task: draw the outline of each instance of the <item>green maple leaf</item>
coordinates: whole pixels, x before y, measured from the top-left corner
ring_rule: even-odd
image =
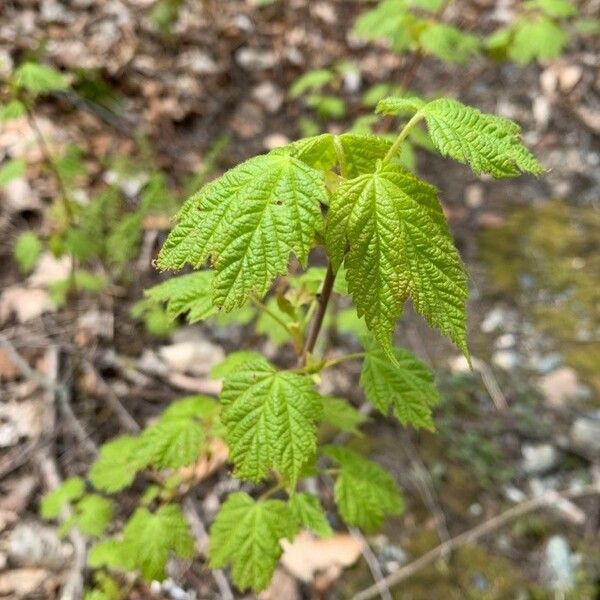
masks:
[[[305,375],[277,370],[264,359],[244,363],[237,371],[226,376],[221,397],[223,408],[221,418],[226,430],[226,440],[230,448],[230,456],[236,468],[237,476],[255,481],[262,479],[272,467],[287,475],[293,484],[296,480],[303,466],[316,450],[316,422],[321,417],[322,400],[315,391],[311,378]]]
[[[457,28],[447,24],[439,23],[427,28],[421,35],[419,40],[425,51],[445,61],[452,62],[463,63],[473,56],[477,54],[479,47],[479,40],[476,36],[464,32]]]
[[[52,67],[32,62],[26,62],[19,67],[15,72],[15,82],[18,87],[36,93],[47,93],[53,91],[57,91],[67,89],[68,85],[64,77]]]
[[[433,144],[443,156],[448,156],[460,162],[469,164],[475,173],[488,173],[497,178],[515,176],[523,172],[530,172],[537,175],[543,172],[543,168],[520,142],[521,129],[516,123],[504,118],[483,113],[478,110],[451,99],[443,98],[426,103],[417,98],[387,98],[380,102],[376,111],[383,114],[415,113],[415,119],[424,118]]]
[[[290,255],[295,254],[301,262],[305,262],[317,229],[321,222],[321,204],[327,204],[328,198],[323,175],[299,159],[282,152],[275,152],[253,158],[232,169],[188,200],[180,213],[179,221],[168,237],[159,255],[158,264],[161,268],[180,269],[187,263],[200,268],[210,256],[216,272],[213,283],[213,303],[229,311],[242,305],[251,293],[263,297],[277,275],[286,273]]]
[[[568,43],[568,37],[566,33],[558,24],[545,16],[532,19],[521,19],[515,25],[511,43],[508,48],[508,56],[518,64],[523,65],[537,59],[542,60],[554,58],[560,55]]]
[[[375,169],[378,161],[384,157],[391,146],[391,141],[374,135],[366,135],[352,134],[348,133],[337,136],[337,142],[341,151],[341,169],[343,176],[350,179],[358,176],[364,174],[372,173]]]
[[[344,521],[349,525],[358,527],[367,532],[373,532],[379,529],[386,515],[397,515],[402,513],[404,509],[403,499],[397,485],[390,475],[377,464],[346,448],[327,446],[324,450],[325,455],[340,465],[340,471],[336,479],[334,490],[334,498],[340,514]]]
[[[279,500],[268,500],[256,501],[242,491],[230,495],[222,506],[210,530],[208,554],[211,568],[220,568],[231,564],[233,581],[242,590],[249,588],[259,592],[269,584],[282,551],[280,540],[286,538],[291,540],[297,532],[296,520],[287,504]]]
[[[139,445],[139,439],[131,436],[122,436],[106,443],[101,447],[99,455],[89,471],[88,477],[94,488],[110,493],[117,492],[130,485],[133,481],[137,472],[144,466],[138,461],[137,452]]]
[[[242,350],[228,354],[225,359],[213,367],[210,373],[211,378],[216,379],[222,379],[238,370],[240,366],[250,361],[263,359],[260,353],[253,351]]]
[[[331,536],[333,532],[330,525],[327,520],[322,506],[318,497],[308,493],[303,492],[294,494],[290,499],[288,504],[293,515],[299,527],[310,530],[319,536],[325,538]]]
[[[127,568],[138,568],[143,578],[149,581],[154,580],[163,580],[165,576],[165,565],[171,553],[183,558],[191,558],[194,553],[194,542],[179,506],[175,505],[163,505],[154,514],[143,507],[138,508],[128,522],[123,530],[122,553],[128,563]]]
[[[391,405],[395,414],[402,424],[434,430],[431,412],[432,407],[436,405],[439,400],[439,395],[434,383],[433,375],[426,366],[405,349],[399,348],[394,348],[395,363],[390,361],[386,354],[379,349],[371,348],[367,353],[363,366],[360,379],[360,383],[364,390],[367,398],[380,412],[386,415]]]
[[[75,508],[75,514],[72,520],[60,528],[64,532],[73,526],[77,526],[84,534],[91,536],[98,536],[103,533],[113,517],[114,505],[112,501],[96,494],[90,494],[83,497],[77,504]]]
[[[20,177],[25,173],[26,167],[26,162],[22,159],[12,159],[5,162],[0,168],[0,187],[4,186],[13,180]]]
[[[549,16],[557,18],[571,17],[577,15],[577,8],[570,0],[531,0],[524,3],[526,9],[539,9]]]
[[[40,504],[40,515],[46,519],[54,519],[58,517],[63,509],[68,503],[81,497],[85,491],[85,482],[79,477],[70,477],[62,482],[58,487],[44,495]]]
[[[342,398],[332,397],[323,397],[323,411],[321,421],[342,431],[358,435],[360,433],[358,427],[367,421],[367,417]]]
[[[192,418],[179,418],[162,420],[146,429],[140,437],[140,444],[138,457],[143,457],[143,463],[155,465],[158,469],[176,468],[188,465],[196,461],[200,453],[205,440],[203,426]]]
[[[142,464],[151,464],[160,469],[169,468],[176,468],[188,465],[196,461],[203,448],[205,440],[205,425],[203,420],[216,414],[218,406],[214,400],[206,396],[199,395],[184,398],[170,405],[163,413],[157,422],[145,429],[140,436],[137,457]]]
[[[467,354],[465,324],[466,316],[464,303],[468,293],[464,269],[450,235],[434,188],[393,165],[386,165],[374,173],[357,177],[341,184],[332,198],[326,228],[326,245],[333,268],[337,269],[343,261],[347,271],[348,287],[357,308],[358,316],[364,316],[367,325],[381,344],[391,356],[391,333],[408,297],[412,298],[415,309]]]
[[[396,52],[402,52],[411,47],[415,40],[412,34],[414,29],[418,28],[421,21],[407,10],[407,6],[405,0],[383,0],[373,9],[360,16],[354,27],[354,33],[359,37],[367,40],[388,39]]]
[[[153,302],[160,303],[165,302],[168,316],[173,319],[186,314],[186,320],[191,324],[205,319],[217,312],[212,301],[212,289],[213,273],[209,271],[199,271],[193,273],[171,278],[145,291],[145,295]]]

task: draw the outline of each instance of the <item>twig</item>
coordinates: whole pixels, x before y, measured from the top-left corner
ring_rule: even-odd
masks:
[[[450,538],[445,515],[436,496],[434,485],[431,476],[419,456],[417,450],[414,446],[408,435],[401,435],[400,441],[407,456],[412,465],[414,472],[414,480],[420,494],[424,503],[434,517],[439,538],[441,542],[447,542]]]
[[[183,502],[183,511],[187,519],[193,534],[196,539],[196,548],[199,554],[206,555],[208,539],[208,535],[204,524],[196,508],[193,499],[188,496]],[[221,600],[234,600],[234,596],[227,579],[223,571],[219,569],[212,569],[212,575],[219,590]]]
[[[502,411],[507,409],[508,403],[490,367],[483,361],[472,356],[472,362],[474,369],[480,373],[483,383],[491,399],[497,410]]]
[[[335,275],[330,263],[328,265],[326,274],[321,291],[318,297],[317,305],[317,309],[311,322],[308,335],[306,339],[300,360],[300,366],[305,366],[308,356],[314,349],[321,329],[335,280]]]
[[[135,420],[126,409],[114,391],[90,362],[86,360],[83,363],[84,370],[91,374],[101,389],[107,400],[110,407],[116,415],[123,427],[130,432],[140,432],[140,427]]]
[[[12,344],[5,336],[0,334],[0,346],[5,349],[12,363],[17,367],[24,377],[34,381],[50,393],[54,394],[60,410],[68,421],[76,438],[85,448],[89,452],[93,454],[95,451],[95,445],[91,440],[73,411],[70,404],[69,398],[70,394],[66,384],[59,384],[48,378],[43,376],[29,365]]]
[[[59,598],[61,600],[80,600],[83,596],[84,574],[87,552],[85,537],[74,527],[69,533],[69,538],[73,546],[74,554],[69,574],[62,588]],[[61,387],[55,384],[58,377],[58,349],[52,346],[48,351],[49,373],[46,386],[49,400],[49,407],[48,418],[45,423],[48,430],[52,431],[55,427],[56,415],[55,407],[56,391]],[[54,446],[50,444],[39,449],[35,454],[37,464],[46,487],[51,490],[55,489],[62,483],[56,463],[50,452]],[[72,514],[71,508],[67,505],[63,510],[61,516],[63,521],[68,520]]]
[[[27,120],[36,137],[43,154],[48,167],[52,172],[57,182],[62,199],[62,203],[67,218],[70,225],[72,225],[74,220],[74,214],[69,202],[69,194],[60,172],[57,166],[49,146],[40,128],[32,111],[27,102],[24,102]]]
[[[597,483],[573,490],[567,490],[560,492],[552,491],[523,502],[463,533],[441,544],[414,561],[406,565],[384,579],[382,583],[388,588],[395,586],[434,562],[442,556],[462,546],[475,541],[489,533],[505,525],[515,519],[535,510],[552,505],[562,498],[576,498],[600,493],[600,484]],[[368,600],[377,596],[380,592],[381,583],[369,587],[354,596],[352,600]]]
[[[361,544],[361,552],[365,560],[374,580],[380,596],[382,600],[393,600],[388,587],[384,584],[384,577],[377,559],[364,536],[357,528],[351,527],[349,531],[353,538]]]

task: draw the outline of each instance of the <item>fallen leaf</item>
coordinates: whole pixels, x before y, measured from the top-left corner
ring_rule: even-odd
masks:
[[[184,480],[188,480],[195,485],[207,478],[219,469],[226,463],[229,453],[228,447],[221,439],[215,438],[209,444],[208,452],[200,457],[200,459],[194,464],[180,469],[179,473]]]
[[[47,578],[50,574],[44,569],[13,569],[0,574],[0,597],[5,598],[13,598],[15,599],[24,598],[37,590]]]
[[[203,340],[198,340],[194,341],[184,341],[166,346],[162,346],[159,350],[159,356],[167,365],[170,369],[180,372],[188,372],[195,375],[206,375],[214,365],[222,361],[225,357],[223,349],[219,346]]]
[[[5,290],[0,297],[0,324],[6,322],[14,313],[19,323],[22,323],[34,319],[47,312],[54,312],[56,308],[49,295],[45,290],[20,287],[10,287]]]
[[[67,255],[57,258],[48,251],[42,255],[37,263],[35,270],[28,279],[28,283],[33,287],[43,288],[58,281],[63,281],[70,276],[72,267],[72,258]]]
[[[304,582],[308,583],[312,581],[317,573],[322,572],[338,571],[353,564],[361,555],[361,543],[348,534],[336,533],[331,538],[321,539],[317,538],[306,532],[301,532],[292,543],[285,541],[281,542],[285,552],[280,561],[286,569],[297,578]]]

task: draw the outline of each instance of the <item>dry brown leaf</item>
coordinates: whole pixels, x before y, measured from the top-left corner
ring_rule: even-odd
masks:
[[[42,399],[32,399],[19,402],[8,402],[0,404],[0,447],[9,447],[14,445],[23,438],[36,439],[44,432],[44,421],[47,413],[45,403]]]
[[[208,453],[202,456],[195,464],[182,468],[179,472],[182,478],[196,484],[207,478],[219,469],[226,463],[229,454],[228,447],[221,439],[213,438],[209,444]]]
[[[39,589],[50,573],[44,569],[13,569],[0,574],[0,597],[17,599],[25,597]]]
[[[278,568],[275,573],[269,587],[258,595],[260,600],[301,600],[301,595],[299,586],[296,580],[283,569]]]
[[[225,357],[223,349],[221,347],[204,340],[191,340],[177,343],[166,346],[162,346],[159,350],[159,356],[165,362],[169,369],[179,372],[188,372],[195,375],[206,375],[214,365],[222,361]]]
[[[281,562],[286,569],[297,578],[304,582],[311,582],[317,573],[324,572],[333,574],[341,572],[342,568],[352,565],[361,555],[361,543],[348,534],[336,533],[331,538],[321,539],[315,537],[307,532],[301,532],[290,545],[286,540],[282,542],[284,552]]]
[[[0,324],[6,322],[14,313],[18,322],[22,323],[38,317],[47,312],[54,312],[56,308],[47,291],[40,289],[34,289],[22,287],[10,287],[5,290],[0,297]]]
[[[0,381],[10,381],[16,379],[20,372],[18,368],[14,365],[7,353],[3,348],[0,348]]]
[[[38,261],[35,269],[28,279],[28,283],[33,287],[45,287],[58,281],[63,281],[70,276],[72,267],[72,258],[67,255],[57,258],[51,252],[45,252]]]

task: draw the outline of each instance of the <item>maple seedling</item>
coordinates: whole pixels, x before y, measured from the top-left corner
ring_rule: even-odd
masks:
[[[402,514],[403,498],[394,478],[379,465],[347,447],[324,442],[319,430],[324,423],[353,435],[365,418],[344,399],[322,396],[317,387],[319,373],[348,360],[363,360],[360,384],[368,401],[385,416],[392,412],[402,425],[434,430],[432,411],[439,399],[432,372],[407,350],[394,346],[393,333],[407,299],[431,326],[452,340],[467,357],[466,320],[467,277],[434,187],[399,166],[398,155],[410,131],[425,124],[434,146],[444,156],[469,165],[475,173],[503,177],[542,172],[542,168],[521,142],[517,124],[445,98],[427,102],[418,98],[387,98],[378,103],[378,114],[408,116],[395,141],[373,135],[325,134],[300,140],[244,162],[208,184],[186,201],[156,261],[161,269],[177,270],[189,265],[197,271],[167,280],[147,292],[148,301],[166,305],[167,314],[194,322],[251,308],[271,323],[263,330],[280,335],[279,343],[291,342],[298,355],[293,363],[277,366],[255,351],[234,352],[213,370],[213,377],[224,380],[219,402],[200,395],[174,402],[158,420],[139,434],[106,442],[87,479],[97,491],[112,494],[132,485],[137,473],[153,470],[156,483],[118,535],[100,540],[90,551],[90,564],[96,568],[136,570],[145,578],[163,578],[168,555],[191,556],[192,544],[181,512],[178,468],[194,463],[218,437],[227,443],[234,477],[255,484],[256,494],[238,491],[226,497],[210,529],[208,556],[212,568],[229,567],[237,588],[259,590],[268,586],[282,551],[281,539],[292,540],[301,528],[323,537],[333,532],[322,501],[303,484],[306,478],[334,479],[334,503],[343,523],[369,533],[377,530],[387,516]],[[361,330],[362,352],[331,358],[317,345],[329,317],[327,309],[332,294],[349,295],[355,308],[354,330]],[[327,256],[327,267],[309,267],[309,253],[320,245]],[[305,270],[300,274],[289,269],[293,257]]]

